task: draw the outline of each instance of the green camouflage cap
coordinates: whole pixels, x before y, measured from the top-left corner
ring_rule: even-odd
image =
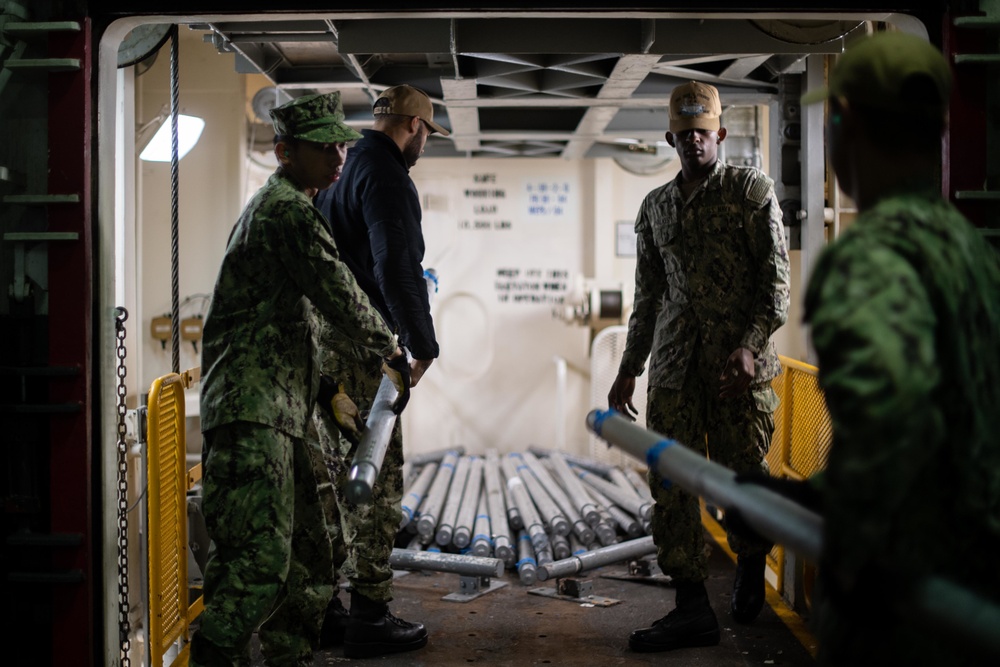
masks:
[[[811,104],[831,97],[843,97],[850,103],[901,114],[943,117],[947,108],[951,79],[948,63],[940,51],[922,38],[902,32],[890,32],[863,39],[850,46],[839,59],[828,78],[828,86],[807,92],[801,99],[801,104]],[[923,93],[914,95],[912,85],[918,77],[926,84],[918,89]]]
[[[299,97],[270,111],[276,134],[317,143],[335,143],[351,141],[362,138],[361,134],[347,126],[344,122],[345,117],[339,91],[333,93],[309,95]]]

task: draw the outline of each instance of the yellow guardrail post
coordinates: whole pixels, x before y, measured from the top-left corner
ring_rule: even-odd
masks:
[[[200,463],[188,471],[186,467],[186,451],[184,391],[200,379],[200,369],[193,369],[180,374],[171,373],[152,382],[148,398],[147,441],[148,576],[149,586],[149,652],[154,665],[160,665],[165,654],[180,640],[180,649],[170,666],[187,667],[189,656],[189,629],[191,622],[203,609],[201,596],[189,606],[188,584],[187,491],[202,478]]]

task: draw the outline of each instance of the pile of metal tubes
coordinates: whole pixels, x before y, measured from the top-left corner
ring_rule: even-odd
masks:
[[[528,451],[500,455],[496,449],[487,450],[484,456],[466,455],[463,448],[441,450],[412,457],[407,462],[399,539],[397,543],[410,550],[499,558],[509,570],[516,570],[523,585],[571,575],[605,565],[637,558],[654,552],[650,524],[653,501],[645,478],[634,470],[552,450],[530,447]]]

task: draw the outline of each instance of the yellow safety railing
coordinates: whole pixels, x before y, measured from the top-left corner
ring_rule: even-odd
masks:
[[[184,391],[200,379],[200,369],[193,369],[180,374],[170,374],[157,379],[152,383],[148,397],[147,441],[148,521],[149,627],[150,656],[154,665],[162,664],[164,655],[180,640],[183,645],[170,667],[186,667],[189,659],[189,628],[192,620],[200,614],[203,608],[202,597],[189,606],[188,584],[187,491],[201,479],[201,464],[186,470],[186,451]]]
[[[817,367],[781,356],[783,371],[771,384],[780,398],[780,404],[775,416],[775,430],[766,460],[772,475],[800,480],[807,478],[825,467],[832,441],[832,426],[823,393],[818,384]],[[780,593],[783,587],[784,559],[784,549],[777,544],[769,555],[768,560],[777,576],[777,589]],[[810,586],[806,584],[807,601]],[[811,580],[811,569],[806,578]]]

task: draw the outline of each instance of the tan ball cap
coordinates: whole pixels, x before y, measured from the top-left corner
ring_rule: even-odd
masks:
[[[692,129],[700,129],[712,131],[718,131],[721,126],[720,118],[722,111],[718,90],[713,86],[698,82],[692,81],[675,87],[671,94],[669,105],[669,132],[676,133]]]
[[[425,123],[433,130],[444,136],[449,136],[449,132],[433,120],[433,105],[428,95],[423,91],[408,85],[400,85],[388,88],[378,97],[373,106],[373,115],[375,116],[395,114],[420,118]]]

